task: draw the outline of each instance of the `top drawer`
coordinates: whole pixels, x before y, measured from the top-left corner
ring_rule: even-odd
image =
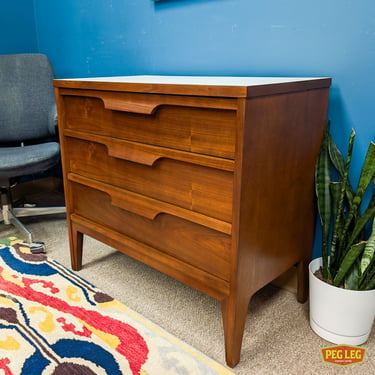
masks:
[[[234,159],[236,132],[237,103],[235,99],[209,98],[148,94],[64,89],[60,91],[64,112],[64,127],[66,128],[165,147],[230,159]]]

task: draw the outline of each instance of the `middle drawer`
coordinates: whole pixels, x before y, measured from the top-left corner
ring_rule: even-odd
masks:
[[[230,223],[232,222],[233,172],[205,166],[165,157],[160,157],[150,166],[110,156],[106,146],[100,143],[74,138],[66,137],[66,156],[70,171],[83,176],[159,200]]]

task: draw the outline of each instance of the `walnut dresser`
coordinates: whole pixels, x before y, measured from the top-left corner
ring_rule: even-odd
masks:
[[[57,101],[72,268],[78,271],[82,266],[83,234],[89,235],[221,301],[227,364],[233,368],[239,361],[246,314],[251,297],[258,290],[296,264],[298,277],[297,299],[302,303],[307,297],[307,267],[311,254],[315,219],[313,190],[314,168],[323,134],[331,78],[178,77],[168,76],[130,76],[61,80],[54,80]]]

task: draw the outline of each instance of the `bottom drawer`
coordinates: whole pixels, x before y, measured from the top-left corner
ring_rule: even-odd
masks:
[[[229,280],[229,255],[231,244],[231,236],[168,214],[161,214],[152,220],[145,218],[112,205],[109,195],[95,189],[76,183],[71,183],[72,208],[71,212],[79,215],[134,239],[207,272],[224,280]]]

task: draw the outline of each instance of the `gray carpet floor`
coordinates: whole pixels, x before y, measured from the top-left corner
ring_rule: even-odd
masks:
[[[203,294],[86,236],[84,243],[83,268],[78,274],[166,330],[220,363],[225,363],[220,303],[214,299]],[[243,343],[241,361],[233,370],[238,375],[263,374],[288,375],[327,374],[375,374],[375,334],[374,329],[369,340],[364,346],[367,350],[366,362],[345,368],[327,364],[322,361],[320,348],[332,345],[315,335],[310,328],[308,318],[308,303],[300,304],[296,301],[295,295],[289,291],[269,285],[256,294],[252,299],[249,307]],[[49,216],[51,217],[27,218],[22,219],[34,235],[34,240],[46,242],[47,255],[70,268],[67,228],[64,216]],[[0,238],[18,234],[12,227],[0,223]]]

